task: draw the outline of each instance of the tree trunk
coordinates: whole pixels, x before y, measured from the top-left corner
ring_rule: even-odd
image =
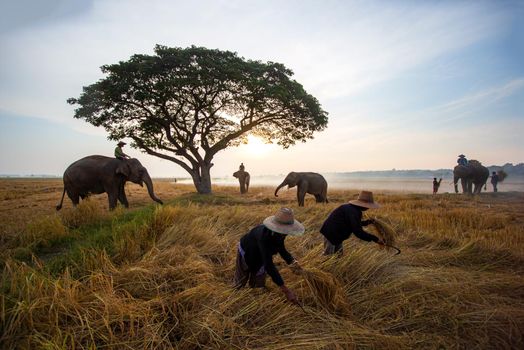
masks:
[[[200,164],[198,169],[197,169],[191,174],[193,179],[194,184],[196,189],[199,194],[212,194],[211,183],[210,169],[212,165]]]

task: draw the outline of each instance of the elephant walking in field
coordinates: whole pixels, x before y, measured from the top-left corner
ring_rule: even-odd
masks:
[[[483,185],[484,187],[489,176],[489,169],[483,166],[479,161],[475,160],[470,160],[467,165],[457,165],[454,169],[454,182],[455,192],[458,193],[458,181],[460,178],[462,186],[463,193],[472,194],[479,194],[481,191]]]
[[[290,172],[279,186],[275,189],[275,196],[278,197],[277,192],[283,187],[287,185],[290,188],[297,186],[297,198],[299,206],[304,206],[304,198],[306,193],[314,195],[317,203],[328,203],[327,194],[327,182],[323,176],[317,173],[311,172]]]
[[[152,181],[145,167],[136,159],[121,160],[114,158],[97,155],[91,155],[83,158],[71,164],[65,171],[63,176],[64,188],[61,200],[56,209],[61,210],[65,193],[66,193],[75,207],[79,202],[80,198],[84,199],[90,194],[98,194],[106,192],[108,196],[110,210],[115,208],[119,200],[126,208],[129,206],[124,187],[126,182],[130,181],[141,186],[145,183],[150,197],[155,201],[163,205],[163,203],[154,193]]]
[[[247,193],[249,189],[250,179],[250,174],[242,169],[237,171],[232,175],[236,178],[238,178],[240,186],[240,190],[241,194]]]

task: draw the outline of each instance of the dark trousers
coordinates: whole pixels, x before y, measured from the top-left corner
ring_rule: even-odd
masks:
[[[341,256],[342,254],[343,256],[343,243],[338,244],[336,245],[332,244],[327,238],[324,238],[324,255],[331,255],[336,254]]]
[[[234,288],[239,289],[245,286],[248,281],[251,288],[261,288],[265,287],[266,274],[264,271],[263,273],[250,271],[249,267],[242,256],[239,251],[237,251],[236,264],[234,279]]]

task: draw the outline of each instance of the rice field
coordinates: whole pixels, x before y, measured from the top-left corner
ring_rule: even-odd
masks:
[[[307,196],[305,207],[297,207],[295,190],[284,191],[275,199],[272,187],[252,187],[247,195],[240,195],[238,188],[215,186],[213,196],[195,194],[192,186],[155,181],[155,191],[166,205],[154,205],[144,188],[129,184],[126,188],[131,209],[108,212],[106,195],[93,196],[75,209],[67,199],[61,212],[54,211],[62,190],[61,180],[10,179],[0,181],[0,262],[2,270],[0,302],[0,347],[7,349],[449,349],[524,349],[524,192],[486,193],[473,197],[451,194],[412,194],[388,192],[374,192],[375,200],[383,206],[365,213],[381,224],[368,226],[369,231],[381,235],[402,250],[401,254],[352,237],[344,243],[344,256],[326,257],[322,255],[322,236],[317,232],[330,211],[358,195],[358,190],[329,190],[329,204],[316,204],[313,197]],[[296,293],[301,305],[292,305],[269,279],[266,289],[233,290],[232,281],[237,244],[240,237],[282,206],[292,207],[298,220],[306,226],[305,236],[286,238],[286,246],[305,269],[297,275],[278,257],[274,258],[287,286]]]

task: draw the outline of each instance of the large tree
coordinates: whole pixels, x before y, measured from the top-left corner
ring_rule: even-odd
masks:
[[[72,98],[67,101],[79,107],[75,110],[75,118],[82,119],[96,126],[102,126],[108,131],[110,140],[133,139],[131,146],[142,150],[151,155],[174,162],[186,170],[190,174],[199,193],[211,193],[210,169],[213,165],[212,160],[216,153],[230,146],[234,146],[244,142],[248,132],[257,135],[269,143],[274,142],[286,148],[298,141],[304,141],[313,137],[313,133],[324,129],[327,124],[327,113],[321,107],[317,99],[305,91],[301,84],[292,79],[293,72],[280,63],[245,60],[233,52],[207,49],[202,47],[174,48],[156,45],[154,55],[134,55],[129,60],[101,67],[105,77],[97,82],[84,88],[79,98]]]

